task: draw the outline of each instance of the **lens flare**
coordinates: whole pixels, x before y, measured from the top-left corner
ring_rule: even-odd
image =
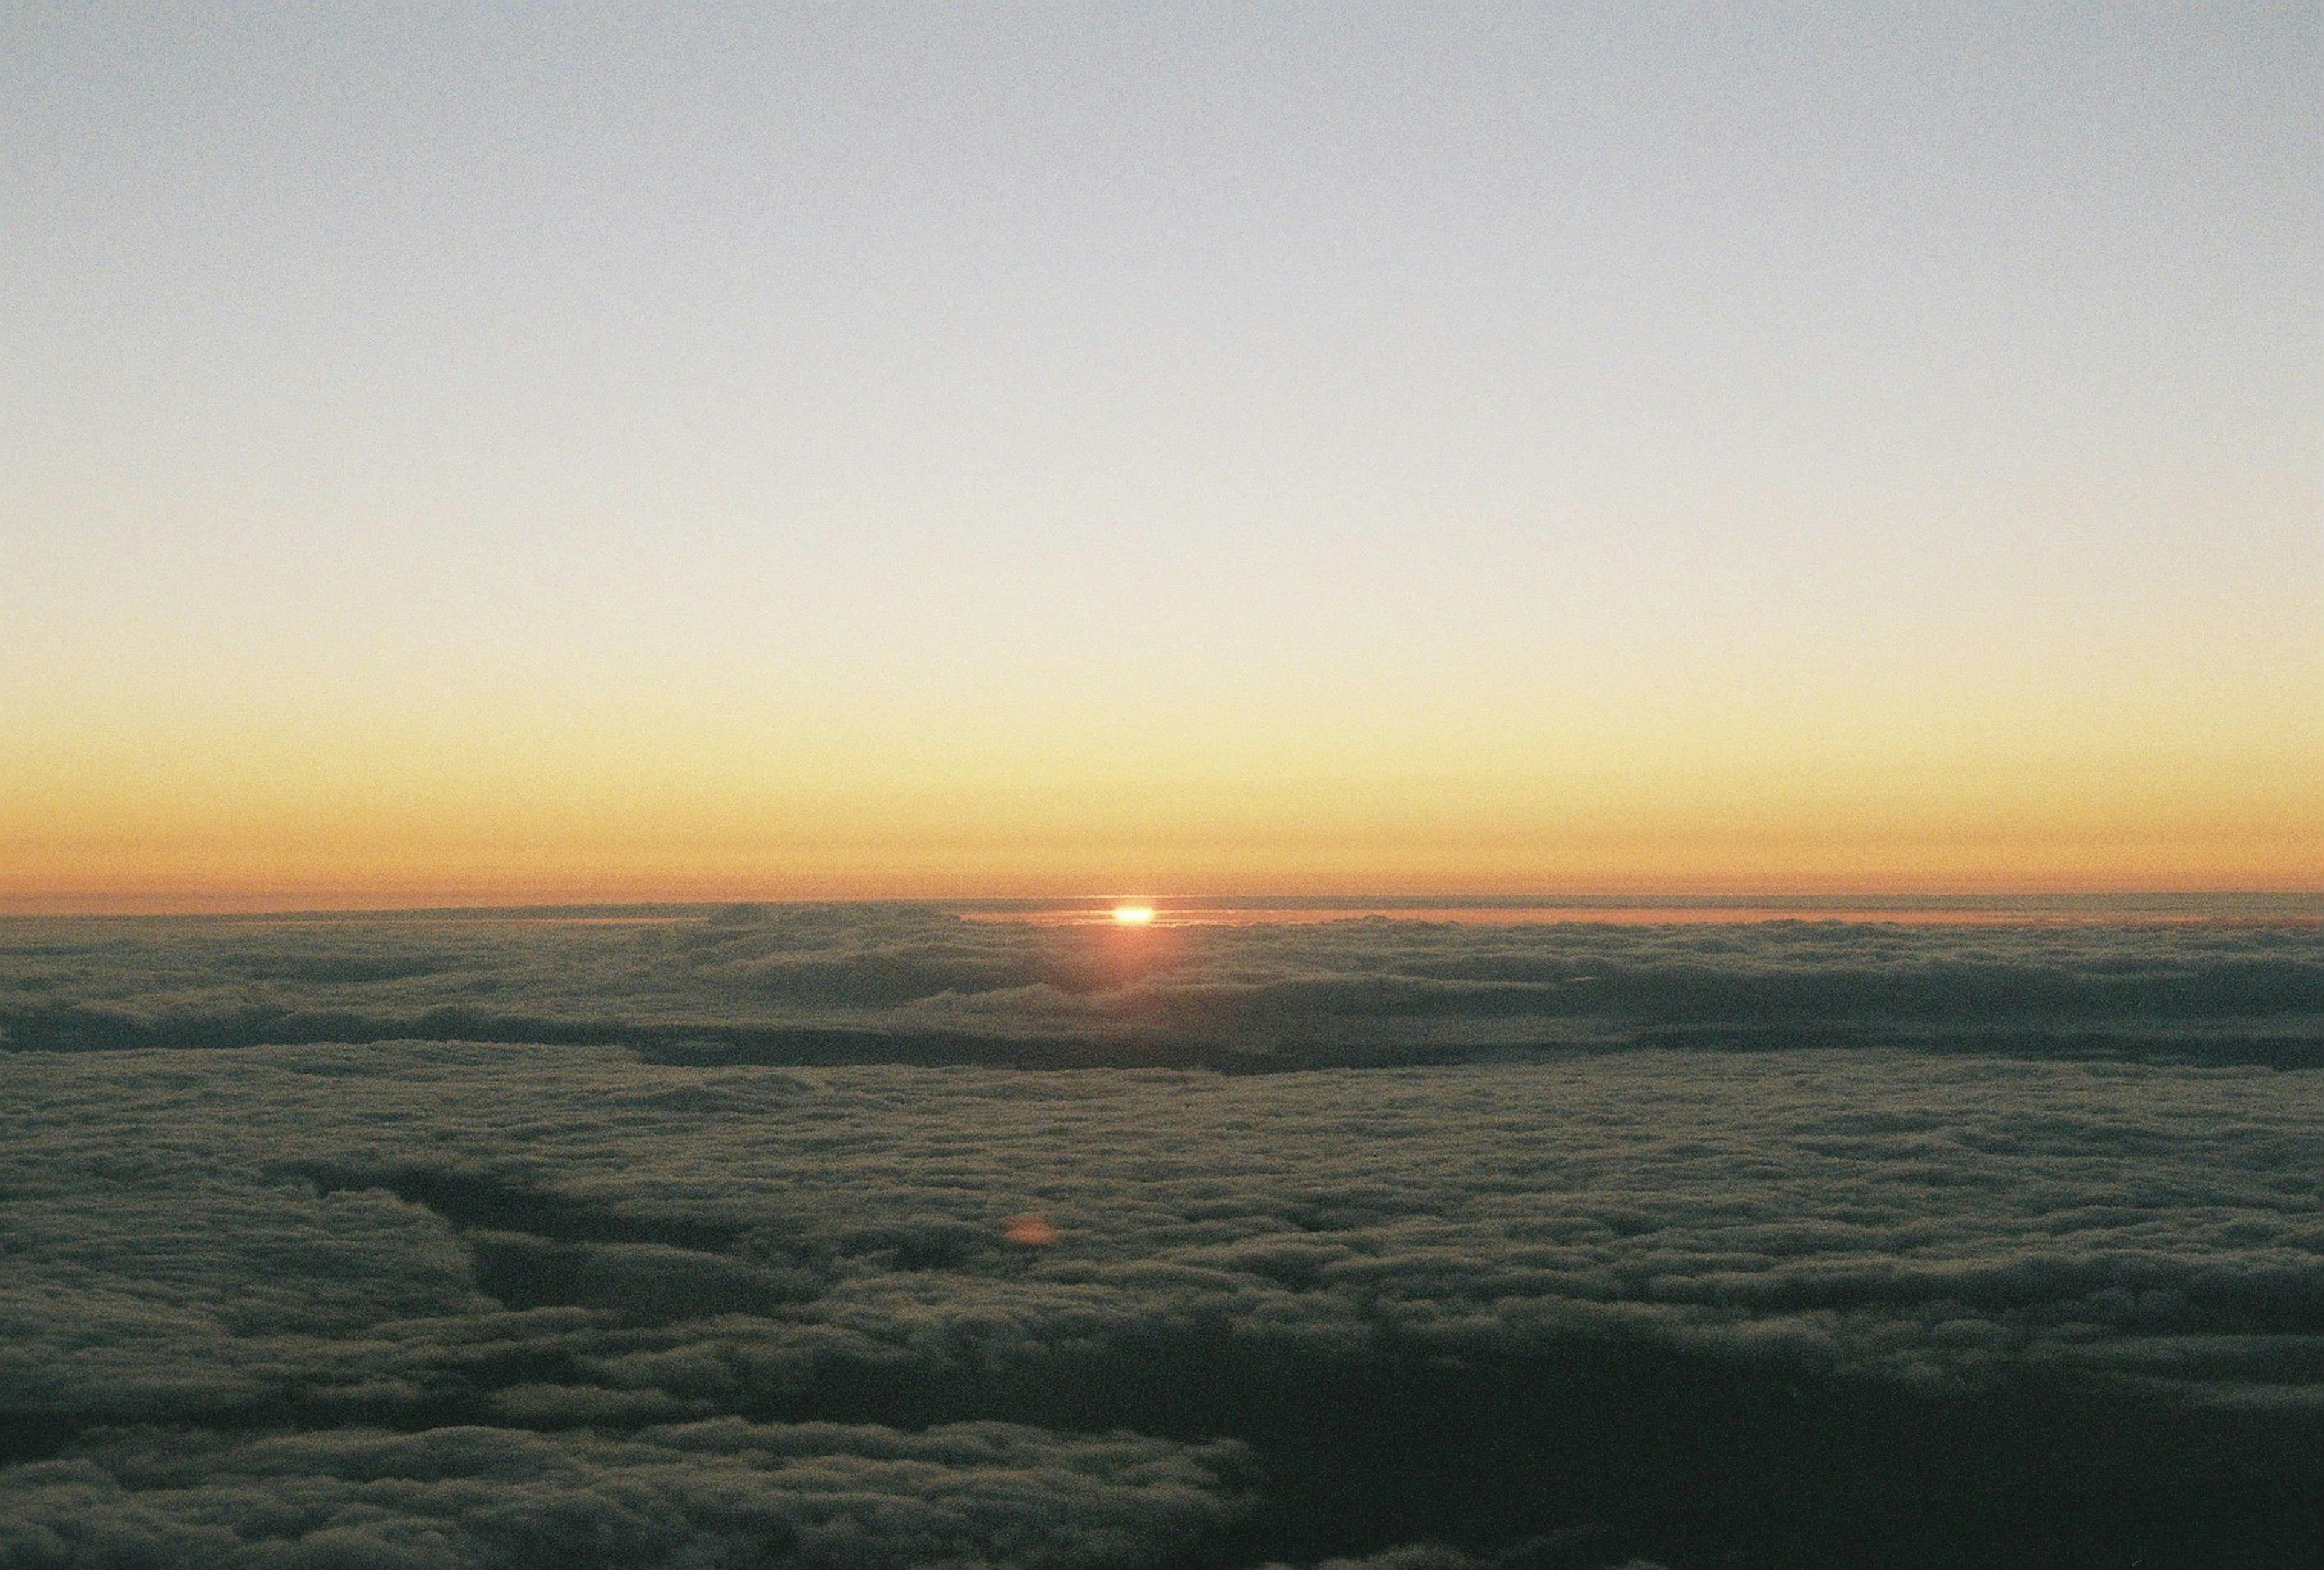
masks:
[[[1031,1248],[1047,1248],[1059,1242],[1061,1235],[1057,1229],[1038,1214],[1024,1214],[1010,1217],[1004,1224],[1003,1239],[1015,1246]]]

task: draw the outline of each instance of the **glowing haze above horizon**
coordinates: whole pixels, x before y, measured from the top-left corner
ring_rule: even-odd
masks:
[[[0,48],[0,909],[113,909],[920,894],[2317,888],[2324,882],[2323,51],[2313,6],[1556,7],[11,8]]]

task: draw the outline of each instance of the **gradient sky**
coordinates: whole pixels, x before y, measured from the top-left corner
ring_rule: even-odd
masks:
[[[902,893],[2273,887],[2324,882],[2324,26],[2303,5],[1477,7],[10,7],[0,17],[0,897],[14,908]]]

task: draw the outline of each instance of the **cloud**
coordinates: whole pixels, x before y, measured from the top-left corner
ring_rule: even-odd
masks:
[[[967,1563],[1545,1565],[1758,1561],[2298,1563],[2310,1539],[2291,1501],[2324,1492],[2324,1076],[2181,1055],[2099,1058],[1883,1046],[1550,1052],[1443,1065],[1274,1072],[663,1063],[612,1045],[411,1041],[11,1054],[0,1112],[0,1512],[18,1530],[0,1563],[170,1562],[513,1564],[595,1543],[647,1563],[844,1562],[841,1545],[918,1542]],[[1365,928],[1234,938],[1107,989],[1044,994],[1101,1020],[1151,1019],[1157,996],[1311,974],[1505,968],[1594,947],[1591,974],[1722,961],[1730,982],[1784,969],[1908,974],[1991,947],[2080,991],[2304,953],[2299,934],[1530,934],[1522,940]],[[456,969],[604,1002],[622,963],[697,1001],[769,952],[768,920],[752,914],[525,955],[512,938],[451,933],[432,971],[325,987],[426,990]],[[119,1008],[216,984],[222,938],[198,927]],[[862,937],[838,915],[774,928],[789,953]],[[117,933],[86,974],[45,987],[52,1003],[134,965]],[[960,1436],[1006,1432],[1008,1460],[976,1461]],[[1039,933],[964,939],[1038,955]],[[958,926],[908,913],[940,951]],[[2193,1039],[2209,1018],[2190,1003],[2168,1026]],[[581,950],[607,961],[586,986],[569,972]]]
[[[1110,1063],[1299,1067],[1658,1043],[1730,1049],[1874,1044],[2033,1056],[2145,1056],[2317,1067],[2324,1056],[2324,928],[2294,922],[2164,926],[1911,927],[1798,921],[1694,928],[1576,924],[1484,928],[1370,919],[1311,925],[1120,931],[964,920],[927,906],[735,908],[703,919],[600,926],[508,920],[410,919],[276,923],[17,922],[0,944],[0,1031],[19,1048],[131,1048],[430,1038],[629,1045],[669,1061]]]
[[[643,1429],[620,1438],[471,1427],[401,1434],[362,1429],[231,1441],[147,1429],[101,1441],[72,1459],[0,1472],[0,1563],[32,1567],[322,1565],[492,1566],[985,1564],[1124,1567],[1172,1565],[1225,1530],[1240,1510],[1230,1477],[1241,1460],[1231,1445],[1189,1446],[1133,1436],[1064,1436],[995,1423],[947,1426],[912,1435],[869,1426],[752,1424],[730,1418]]]

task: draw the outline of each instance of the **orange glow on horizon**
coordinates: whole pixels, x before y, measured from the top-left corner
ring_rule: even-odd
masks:
[[[96,847],[0,846],[0,913],[151,913],[874,899],[1083,899],[1130,865],[1181,896],[1321,898],[1865,896],[2251,892],[2305,893],[2324,890],[2317,835],[2168,836],[1781,835],[1717,838],[1678,829],[1662,840],[1622,836],[1449,845],[1407,838],[1347,844],[1091,840],[967,846],[899,835],[887,845],[803,845],[678,855],[656,845],[602,845],[586,851],[555,842],[414,845],[340,845],[281,838]],[[1124,933],[1147,929],[1150,922],[1102,905],[1098,918]]]
[[[659,756],[576,733],[560,753],[456,734],[428,746],[353,745],[344,732],[293,725],[272,736],[146,738],[142,746],[33,734],[0,780],[0,910],[27,913],[387,909],[770,900],[1074,898],[1121,887],[1160,890],[1174,904],[1198,896],[1907,895],[2324,890],[2324,761],[2304,730],[2200,746],[2148,740],[2116,751],[2020,743],[1916,754],[1900,746],[1723,752],[1710,746],[1459,753],[1416,740],[1342,758],[1314,747],[1265,754],[1194,749],[1124,776],[1056,743],[1007,755],[1000,740],[954,759],[815,753],[812,770],[747,752],[719,757],[679,736]]]

